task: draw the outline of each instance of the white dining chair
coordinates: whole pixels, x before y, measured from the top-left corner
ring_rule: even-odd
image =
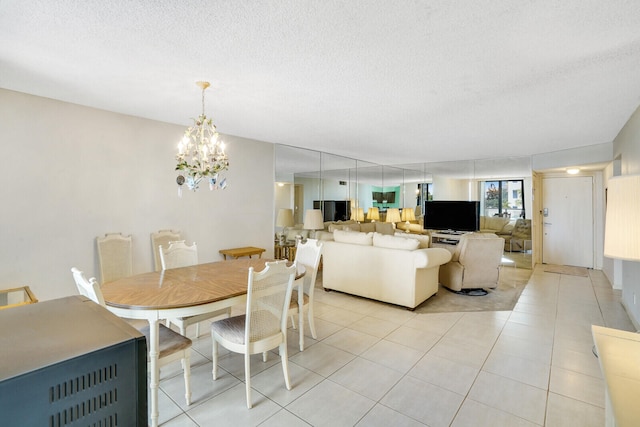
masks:
[[[224,319],[213,322],[211,326],[213,371],[213,380],[217,379],[218,344],[232,352],[244,354],[245,379],[247,407],[252,408],[251,393],[250,355],[262,353],[265,363],[267,358],[267,352],[278,346],[287,390],[291,390],[288,369],[287,336],[286,332],[287,322],[287,315],[296,269],[295,265],[287,266],[287,260],[273,262],[265,262],[265,269],[255,273],[253,267],[249,268],[246,310],[245,314]]]
[[[170,242],[183,240],[183,239],[179,230],[163,229],[156,232],[152,232],[150,236],[151,238],[152,249],[154,258],[154,266],[156,272],[162,270],[159,246],[168,247]]]
[[[298,287],[294,286],[288,314],[291,318],[292,325],[295,330],[296,324],[294,317],[297,313],[300,326],[299,329],[299,345],[300,351],[304,351],[304,327],[302,326],[304,321],[304,311],[306,308],[308,320],[310,330],[313,338],[317,338],[314,320],[314,314],[313,307],[315,283],[318,269],[322,253],[323,243],[315,239],[307,239],[306,242],[299,242],[296,252],[295,261],[297,265],[303,265],[306,271],[304,276],[298,280],[303,281],[302,285],[303,293],[302,297],[303,301],[303,305],[299,307],[299,302]]]
[[[97,250],[102,284],[110,282],[133,274],[132,249],[132,239],[131,235],[125,236],[121,233],[108,233],[103,236],[96,237]]]
[[[169,243],[168,247],[160,246],[159,249],[161,264],[163,270],[190,266],[198,264],[198,257],[197,246],[194,241],[191,246],[186,245],[184,240]],[[179,327],[180,332],[183,336],[187,336],[187,330],[188,326],[196,324],[196,338],[200,333],[199,322],[222,316],[229,317],[231,310],[229,308],[211,312],[193,316],[167,319],[167,327],[172,323]]]
[[[159,328],[159,351],[158,364],[159,368],[175,361],[181,360],[184,375],[186,404],[190,406],[191,400],[190,377],[190,354],[192,345],[192,341],[182,335],[175,332],[161,324],[158,324]],[[106,307],[105,301],[99,284],[94,277],[87,280],[83,272],[74,267],[71,270],[79,293],[101,306]],[[148,323],[141,327],[136,327],[145,337],[148,345],[150,338],[150,328]]]

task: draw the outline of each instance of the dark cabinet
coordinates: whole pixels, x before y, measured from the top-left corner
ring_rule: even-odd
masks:
[[[345,221],[350,219],[350,201],[338,201],[326,200],[324,201],[314,201],[314,209],[321,209],[323,213],[323,217],[325,222],[330,221]]]

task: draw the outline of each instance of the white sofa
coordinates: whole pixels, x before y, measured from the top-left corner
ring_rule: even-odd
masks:
[[[447,263],[451,258],[451,253],[443,248],[420,248],[421,242],[408,236],[394,236],[370,233],[337,230],[333,232],[334,241],[324,241],[323,260],[323,287],[327,290],[335,290],[413,309],[438,291],[438,275],[440,265]]]

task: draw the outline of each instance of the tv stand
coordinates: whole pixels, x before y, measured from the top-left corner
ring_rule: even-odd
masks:
[[[436,230],[431,232],[432,244],[457,245],[462,235],[469,233],[464,231],[444,230]]]

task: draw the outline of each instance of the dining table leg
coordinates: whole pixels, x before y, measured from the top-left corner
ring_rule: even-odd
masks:
[[[151,407],[150,417],[151,419],[151,427],[157,427],[159,415],[158,400],[159,374],[158,360],[159,356],[159,320],[155,318],[149,320],[150,331],[149,333],[150,339],[148,352],[149,352],[150,389]]]

